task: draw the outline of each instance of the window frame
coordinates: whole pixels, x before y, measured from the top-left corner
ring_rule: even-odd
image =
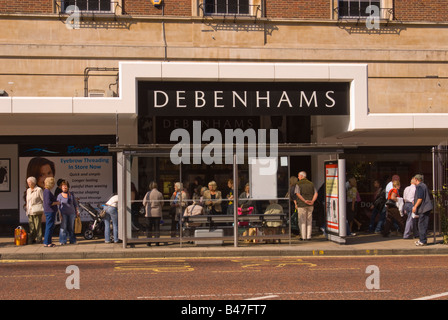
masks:
[[[104,2],[108,2],[110,7],[109,10],[101,10],[101,2],[104,0],[58,0],[61,13],[65,13],[66,10],[69,6],[74,5],[79,9],[79,12],[85,13],[104,14],[115,14],[117,4],[118,5],[120,5],[121,1],[122,0],[108,0]],[[89,7],[89,3],[93,3],[91,2],[97,2],[98,6],[98,10],[91,10]],[[81,7],[84,7],[83,3],[87,4],[85,5],[87,9],[81,9]],[[67,1],[68,3],[69,1],[68,5],[66,6]],[[71,3],[70,2],[75,2],[73,3],[75,4]]]
[[[370,14],[365,12],[365,9],[361,9],[361,3],[367,3],[369,4],[363,8],[366,8],[371,5],[376,5],[376,3],[379,3],[380,16],[382,17],[383,3],[383,1],[379,0],[339,0],[337,1],[338,11],[338,18],[341,19],[366,19],[370,17],[371,16]],[[351,9],[350,4],[352,3],[357,3],[358,5],[358,14],[356,15],[350,13]],[[348,5],[347,14],[342,14],[341,11],[341,3],[347,3]]]
[[[235,16],[252,16],[253,5],[251,0],[202,0],[202,7],[204,16],[226,16],[230,15]],[[229,1],[237,1],[237,7],[236,5],[237,12],[229,12]],[[245,7],[247,8],[247,12],[242,13],[240,10]],[[209,6],[213,6],[213,10],[208,10],[207,7]],[[225,11],[222,13],[222,8],[225,6]],[[207,2],[213,2],[213,4],[207,4]],[[244,1],[248,3],[240,4]],[[221,3],[225,1],[225,5]],[[220,8],[221,8],[221,12],[220,13]]]

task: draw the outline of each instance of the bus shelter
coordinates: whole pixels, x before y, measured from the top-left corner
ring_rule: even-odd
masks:
[[[232,245],[236,247],[244,243],[273,242],[290,243],[298,232],[297,222],[294,216],[295,209],[289,195],[291,177],[297,177],[297,172],[291,172],[291,157],[310,156],[319,168],[318,173],[324,178],[325,160],[337,160],[345,148],[355,148],[356,146],[306,144],[290,144],[278,145],[276,154],[261,157],[256,145],[231,145],[221,153],[214,150],[212,163],[203,156],[209,145],[189,149],[190,162],[173,163],[173,145],[108,145],[109,152],[117,152],[119,212],[119,237],[123,242],[123,247],[133,247],[138,244],[154,245],[167,244],[183,247],[194,245]],[[156,181],[159,191],[163,193],[163,211],[159,229],[150,227],[144,217],[143,197],[135,197],[133,185],[148,186],[149,181]],[[233,181],[233,185],[228,184],[227,191],[220,190],[220,196],[207,196],[210,180],[195,188],[186,185],[187,177],[194,176],[205,169],[220,173],[214,175],[214,180],[221,180],[220,187],[225,182]],[[203,210],[199,215],[188,214],[193,206],[202,206]],[[173,199],[173,191],[181,196]],[[140,176],[144,166],[145,177]],[[201,159],[200,163],[193,163],[195,159]],[[161,171],[170,173],[162,175]],[[147,182],[138,183],[141,179]]]

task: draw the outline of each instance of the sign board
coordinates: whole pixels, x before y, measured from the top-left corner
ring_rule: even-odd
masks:
[[[70,190],[80,202],[89,203],[95,208],[100,204],[104,204],[110,197],[114,190],[114,161],[113,157],[106,148],[94,145],[90,145],[39,145],[39,147],[22,145],[21,147],[19,161],[19,179],[20,183],[19,187],[20,201],[20,222],[27,222],[28,220],[23,206],[24,202],[23,196],[26,190],[26,180],[28,176],[35,176],[40,187],[44,189],[44,182],[45,178],[50,176],[55,178],[55,182],[59,179],[67,180],[70,186]],[[91,221],[90,215],[86,212],[81,210],[81,220],[86,221]],[[51,191],[54,192],[57,186]]]
[[[334,240],[338,242],[346,242],[341,237],[346,237],[346,201],[345,178],[345,160],[341,159],[337,160],[325,161],[325,198],[326,226],[329,237],[330,240]]]
[[[215,117],[232,115],[245,116],[276,115],[349,115],[349,98],[350,84],[346,82],[217,82],[185,82],[167,81],[161,82],[139,81],[138,86],[139,115],[162,116],[211,116]]]

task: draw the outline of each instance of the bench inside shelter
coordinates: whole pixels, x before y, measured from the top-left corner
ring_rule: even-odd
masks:
[[[237,226],[240,232],[250,228],[255,228],[259,230],[266,230],[266,228],[287,228],[287,223],[288,215],[284,213],[277,213],[273,214],[259,214],[239,215],[237,218],[238,223],[245,222],[248,224],[243,226]],[[229,228],[233,228],[234,216],[230,215],[198,215],[194,216],[183,216],[183,226],[185,230],[194,229],[207,229],[211,230],[219,228],[222,229]],[[290,237],[286,234],[273,234],[269,235],[241,236],[237,237],[242,240],[276,240],[287,239]],[[282,224],[278,227],[269,227],[268,222],[279,222]],[[186,240],[197,240],[192,236],[184,238]]]

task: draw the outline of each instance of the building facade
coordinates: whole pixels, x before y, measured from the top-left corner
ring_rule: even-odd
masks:
[[[368,207],[373,193],[373,181],[399,174],[405,187],[414,173],[422,173],[431,180],[431,148],[445,140],[448,132],[447,93],[448,8],[443,0],[278,0],[165,0],[160,4],[147,0],[37,0],[24,2],[1,0],[0,5],[0,25],[5,32],[0,36],[0,94],[0,163],[8,171],[0,195],[0,224],[8,227],[26,221],[23,210],[23,193],[30,163],[36,157],[50,158],[55,164],[55,177],[69,179],[82,200],[95,203],[104,202],[111,192],[120,192],[120,173],[116,155],[105,148],[106,144],[174,144],[169,135],[176,129],[192,130],[193,121],[200,120],[204,128],[227,129],[261,129],[278,128],[281,133],[279,143],[306,145],[351,146],[338,155],[347,160],[347,174],[357,178],[364,207]],[[154,86],[163,92],[165,83],[177,83],[180,87],[165,87],[177,94],[177,106],[182,105],[190,91],[202,92],[197,87],[217,92],[223,82],[230,83],[229,93],[248,85],[247,92],[262,92],[264,99],[271,88],[279,91],[280,95],[267,112],[239,113],[229,109],[194,114],[187,111],[157,114],[149,109],[147,98],[154,94]],[[132,168],[132,179],[139,191],[140,200],[150,180],[158,180],[166,199],[170,196],[181,171],[181,179],[188,183],[199,177],[204,181],[216,180],[223,191],[231,171],[230,167],[205,165],[174,167],[168,160],[140,159]],[[323,163],[333,152],[295,155],[289,159],[289,176],[306,169],[318,187],[324,182]],[[332,105],[334,88],[330,85],[346,82],[346,111],[338,114],[314,112],[318,106]],[[305,84],[303,105],[291,111],[278,111],[289,109],[288,85]],[[313,92],[327,92],[321,102]],[[218,106],[222,96],[217,93],[214,102]]]

